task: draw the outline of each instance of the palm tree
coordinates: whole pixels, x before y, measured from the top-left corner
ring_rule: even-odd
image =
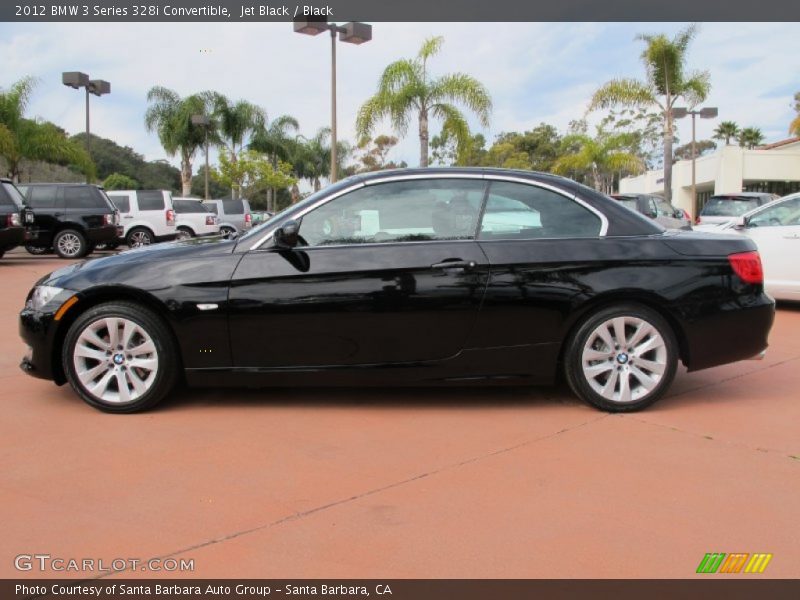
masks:
[[[794,102],[795,100],[794,109],[797,115],[790,124],[789,129],[789,133],[796,136],[800,137],[800,92],[796,92],[794,96]]]
[[[7,162],[8,174],[15,182],[19,182],[22,160],[38,160],[76,165],[92,180],[95,175],[95,167],[90,157],[83,147],[68,138],[65,132],[53,123],[25,118],[24,114],[37,82],[33,77],[26,77],[12,84],[7,90],[0,88],[0,155]]]
[[[738,125],[732,121],[723,121],[718,125],[714,131],[713,139],[724,140],[726,146],[730,144],[730,139],[736,139],[740,131]]]
[[[741,130],[737,138],[740,146],[749,149],[751,149],[762,144],[764,139],[764,136],[760,129],[755,127],[748,127]]]
[[[599,133],[597,137],[593,138],[585,134],[573,134],[564,137],[562,141],[563,147],[571,149],[554,162],[553,171],[558,174],[573,175],[583,172],[590,172],[594,188],[598,191],[608,193],[612,191],[614,176],[617,173],[635,174],[644,171],[644,161],[638,156],[628,151],[631,141],[631,134],[607,134]]]
[[[282,115],[271,121],[270,125],[254,133],[248,148],[262,152],[268,155],[274,168],[277,168],[279,160],[291,162],[289,157],[292,149],[292,142],[294,138],[291,133],[296,134],[299,128],[299,123],[294,117],[287,115]],[[275,188],[269,188],[267,192],[267,210],[272,212],[276,192]]]
[[[319,191],[321,187],[321,180],[330,176],[331,149],[330,145],[331,131],[329,127],[322,127],[313,138],[307,139],[302,136],[297,136],[288,160],[293,166],[295,174],[300,178],[308,180],[313,187],[314,191]],[[350,145],[340,140],[337,144],[337,168],[343,171],[343,164],[353,151]]]
[[[377,92],[362,105],[358,113],[356,127],[359,138],[369,137],[381,119],[388,117],[399,136],[405,135],[412,113],[417,113],[420,145],[420,167],[428,167],[429,120],[433,118],[442,121],[444,129],[455,136],[460,146],[469,141],[469,130],[465,116],[455,104],[461,104],[477,115],[482,126],[487,127],[492,107],[490,95],[484,86],[471,76],[461,73],[446,74],[432,79],[428,72],[428,60],[439,52],[444,41],[443,37],[432,37],[425,41],[415,59],[400,59],[386,67],[380,79]]]
[[[157,132],[162,146],[169,156],[181,155],[181,171],[182,195],[191,194],[192,174],[192,163],[197,150],[205,146],[206,132],[202,126],[197,126],[192,123],[192,115],[207,114],[209,107],[209,93],[195,94],[181,98],[177,92],[161,86],[154,86],[148,92],[147,99],[150,104],[145,115],[145,125],[147,130]],[[213,137],[213,128],[209,133]]]
[[[664,188],[667,201],[671,198],[672,184],[672,150],[674,131],[672,109],[678,100],[683,99],[691,108],[705,100],[710,90],[710,76],[707,71],[686,73],[687,49],[697,31],[696,25],[690,25],[671,39],[662,34],[656,35],[640,35],[636,37],[647,44],[641,56],[646,72],[645,81],[625,78],[609,81],[596,91],[591,101],[589,110],[621,106],[648,108],[654,107],[662,114],[663,122]]]

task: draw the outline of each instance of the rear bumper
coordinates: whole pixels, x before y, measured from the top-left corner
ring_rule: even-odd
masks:
[[[108,242],[113,241],[117,238],[118,231],[118,227],[114,225],[110,225],[106,226],[86,230],[86,237],[88,241],[93,244]]]
[[[722,303],[716,311],[686,323],[685,330],[687,345],[686,365],[689,372],[747,359],[757,358],[765,352],[768,346],[768,336],[775,317],[775,302],[765,292],[737,300]]]

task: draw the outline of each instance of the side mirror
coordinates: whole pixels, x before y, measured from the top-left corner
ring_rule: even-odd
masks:
[[[745,229],[748,225],[748,219],[744,217],[737,217],[733,223],[732,228],[739,230]]]
[[[275,230],[273,235],[274,245],[279,248],[290,249],[297,246],[299,239],[299,234],[300,222],[293,220],[287,220],[282,226]]]

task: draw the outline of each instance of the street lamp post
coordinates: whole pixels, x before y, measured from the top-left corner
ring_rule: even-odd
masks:
[[[327,22],[327,18],[319,20],[294,20],[294,32],[315,36],[327,30],[331,33],[331,153],[330,182],[335,182],[338,177],[336,102],[336,44],[337,34],[340,41],[358,45],[372,40],[372,26],[361,22],[349,22],[342,26]]]
[[[99,96],[111,93],[111,87],[109,82],[104,80],[90,80],[89,75],[81,72],[62,72],[62,83],[67,86],[76,89],[83,87],[85,90],[85,110],[86,132],[86,148],[87,154],[90,154],[90,93]]]
[[[672,108],[672,114],[673,118],[678,119],[691,115],[692,119],[692,131],[691,154],[692,158],[691,177],[691,199],[692,215],[696,220],[698,212],[696,184],[696,117],[699,116],[704,119],[716,118],[718,115],[718,107],[706,107],[698,110],[689,110],[685,108]]]
[[[193,125],[203,127],[204,129],[204,144],[205,158],[204,181],[204,199],[209,201],[209,150],[208,133],[210,125],[210,120],[208,116],[203,114],[198,115],[192,115],[191,120]]]

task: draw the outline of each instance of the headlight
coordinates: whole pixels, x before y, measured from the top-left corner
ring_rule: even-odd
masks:
[[[52,286],[43,285],[35,287],[26,304],[27,308],[35,310],[38,310],[45,306],[59,294],[64,291],[62,288]]]

